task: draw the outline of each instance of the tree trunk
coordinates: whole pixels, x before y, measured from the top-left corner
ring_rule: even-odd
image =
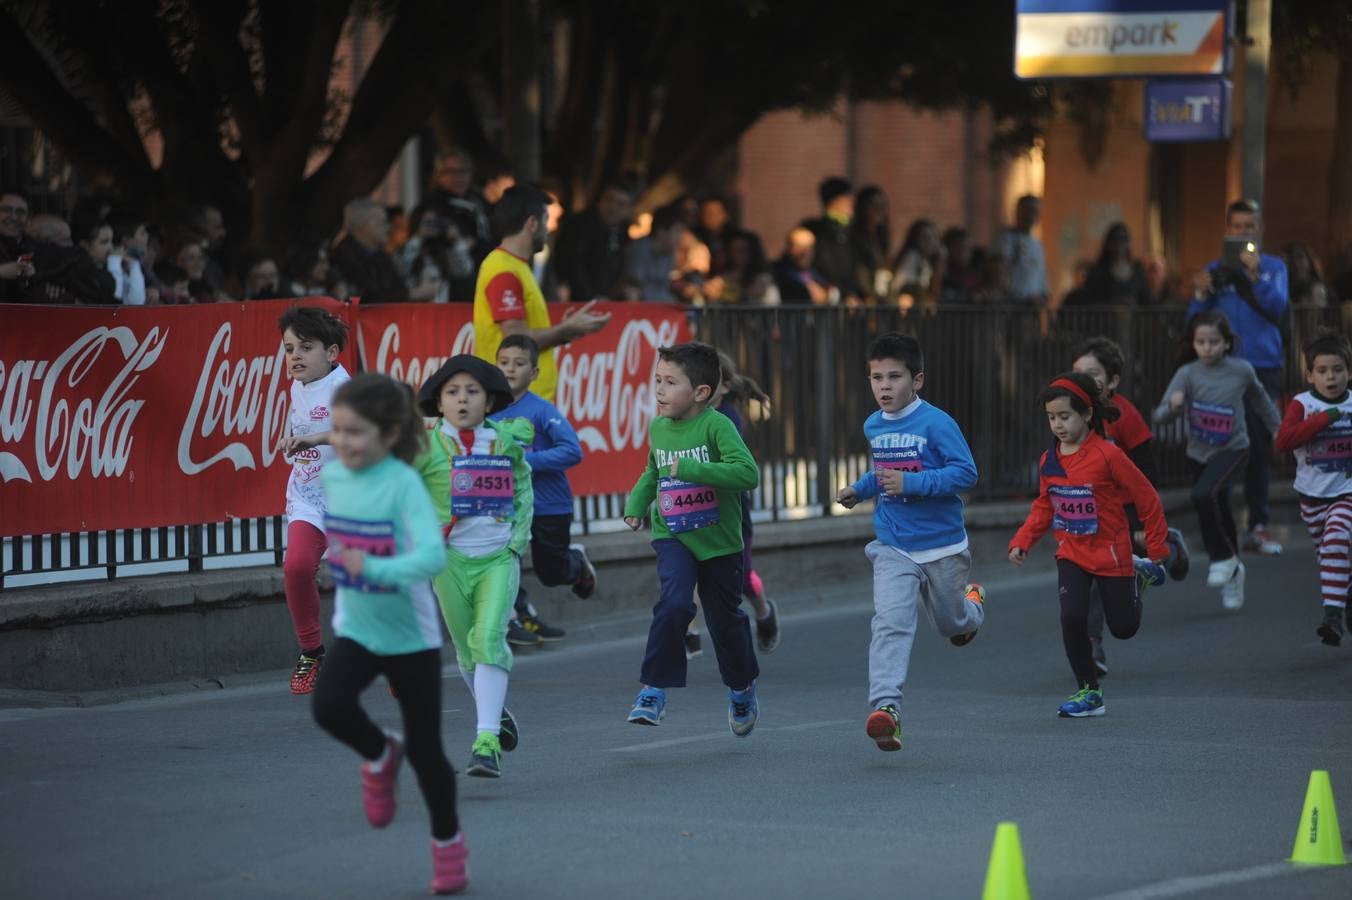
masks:
[[[1345,56],[1340,60],[1337,87],[1334,145],[1329,175],[1329,200],[1327,245],[1324,257],[1327,261],[1340,260],[1352,244],[1352,60]]]

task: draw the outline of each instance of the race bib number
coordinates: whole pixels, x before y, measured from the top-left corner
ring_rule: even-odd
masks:
[[[1097,514],[1093,488],[1088,486],[1076,486],[1054,485],[1047,488],[1053,511],[1053,529],[1073,535],[1092,535],[1097,533]]]
[[[1340,429],[1319,436],[1308,446],[1306,458],[1307,462],[1323,471],[1332,472],[1352,472],[1352,429]]]
[[[510,457],[503,455],[467,455],[452,458],[452,486],[451,511],[455,517],[489,516],[500,519],[508,519],[512,515],[514,495],[514,480]]]
[[[665,476],[660,479],[658,500],[660,512],[670,531],[675,534],[687,532],[717,524],[721,520],[716,492],[713,488],[685,481],[674,477]]]
[[[1227,406],[1193,401],[1189,411],[1189,417],[1192,436],[1203,443],[1216,446],[1226,444],[1234,431],[1235,419],[1235,410]]]
[[[394,523],[389,521],[370,521],[326,515],[324,520],[331,574],[336,585],[355,590],[372,593],[393,593],[396,588],[372,584],[363,578],[350,575],[341,565],[341,554],[348,549],[361,550],[369,556],[386,557],[394,556],[396,551]]]

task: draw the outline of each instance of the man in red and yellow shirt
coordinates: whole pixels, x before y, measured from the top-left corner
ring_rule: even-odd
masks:
[[[503,237],[498,247],[491,251],[480,266],[474,300],[475,355],[491,363],[495,361],[498,347],[505,334],[526,334],[536,342],[542,351],[539,360],[539,377],[529,386],[532,392],[553,403],[557,375],[553,348],[602,329],[610,320],[610,315],[593,313],[594,302],[588,303],[556,325],[552,325],[544,297],[532,272],[531,259],[545,244],[547,237],[547,208],[551,200],[545,192],[531,185],[517,185],[507,190],[494,209],[495,228]]]

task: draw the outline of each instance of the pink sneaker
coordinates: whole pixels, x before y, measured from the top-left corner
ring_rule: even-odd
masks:
[[[363,803],[366,816],[370,825],[376,828],[384,828],[393,820],[396,810],[396,800],[395,793],[398,771],[403,755],[403,742],[397,735],[387,735],[387,744],[389,756],[381,772],[371,772],[370,762],[363,762],[361,769],[363,792]]]
[[[467,846],[462,830],[457,834],[458,840],[448,846],[439,846],[436,840],[431,841],[431,847],[433,862],[433,876],[430,887],[433,894],[451,894],[461,892],[468,884]]]

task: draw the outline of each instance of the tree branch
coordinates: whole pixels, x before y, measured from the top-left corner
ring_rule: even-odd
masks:
[[[266,150],[267,141],[263,127],[261,106],[247,56],[241,43],[239,33],[247,8],[246,0],[191,0],[190,5],[200,21],[198,52],[208,65],[218,90],[228,101],[246,156],[258,161]]]

